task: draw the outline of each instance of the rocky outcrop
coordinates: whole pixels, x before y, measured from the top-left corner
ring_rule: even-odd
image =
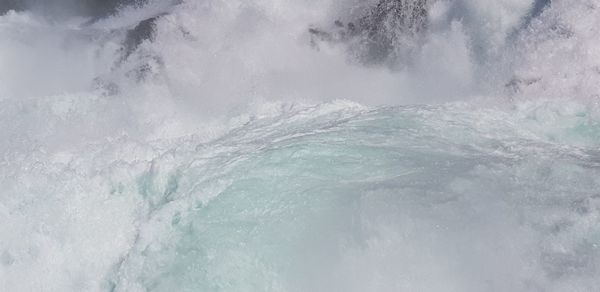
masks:
[[[146,1],[126,0],[2,0],[0,3],[0,15],[12,10],[18,11],[27,10],[36,10],[48,15],[60,16],[67,15],[73,15],[95,17],[104,17],[115,13],[119,7],[128,5],[141,4]]]
[[[356,20],[345,23],[339,20],[335,21],[333,29],[310,28],[313,45],[318,46],[318,42],[346,43],[352,54],[356,56],[361,63],[370,64],[393,63],[410,55],[418,45],[418,38],[427,27],[428,9],[428,0],[382,0]]]
[[[16,0],[4,0],[0,1],[0,15],[4,15],[6,13],[11,10],[20,10],[24,9],[24,2]]]

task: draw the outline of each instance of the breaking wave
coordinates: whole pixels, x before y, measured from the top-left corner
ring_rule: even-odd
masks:
[[[77,6],[68,0],[0,3],[0,233],[0,291],[593,291],[600,287],[600,88],[600,6],[593,0],[521,1],[440,0],[434,1],[285,0],[105,1],[83,1]]]

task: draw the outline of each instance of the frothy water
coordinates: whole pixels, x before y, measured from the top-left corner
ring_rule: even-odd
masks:
[[[66,12],[67,0],[19,7],[0,16],[0,236],[0,291],[595,291],[600,285],[600,56],[595,48],[600,38],[600,7],[594,0],[486,1],[475,0],[399,1],[380,12],[386,1],[331,0],[175,1],[149,0]]]

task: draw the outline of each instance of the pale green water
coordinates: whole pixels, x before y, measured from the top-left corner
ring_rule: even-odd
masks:
[[[194,151],[166,158],[170,170],[147,173],[138,180],[138,191],[155,202],[141,236],[113,279],[118,291],[127,291],[138,285],[148,291],[478,291],[484,290],[525,291],[569,288],[571,280],[590,288],[597,284],[600,235],[600,154],[596,148],[598,124],[582,114],[554,118],[574,121],[561,135],[593,144],[576,146],[512,125],[519,119],[508,113],[453,107],[419,107],[368,109],[351,108],[322,113],[320,107],[289,113],[270,119],[253,121]],[[161,169],[162,159],[157,159],[153,167]]]
[[[427,5],[427,17],[419,13],[427,28],[415,33],[378,25],[374,44],[369,33],[347,39],[340,25],[372,13],[377,1],[333,0],[150,0],[115,8],[116,15],[90,10],[98,19],[82,18],[63,1],[46,0],[44,6],[0,15],[0,291],[112,292],[181,291],[384,292],[391,291],[462,292],[499,291],[531,292],[597,291],[600,286],[600,69],[600,10],[596,0],[430,0]],[[310,28],[332,33],[315,40]],[[422,0],[407,0],[401,2],[422,5]]]
[[[126,135],[60,151],[47,146],[18,147],[3,159],[0,216],[7,224],[1,225],[1,284],[21,292],[49,285],[51,291],[458,291],[589,291],[598,286],[600,251],[600,160],[597,110],[574,103],[541,102],[504,110],[462,105],[386,107],[365,107],[338,101],[312,106],[287,106],[267,115],[242,118],[238,124],[210,139],[192,136],[141,143]],[[61,122],[48,123],[41,121],[29,132],[44,138],[47,132],[61,133]],[[39,116],[47,115],[44,105],[24,103],[15,110]],[[8,145],[23,143],[16,132]],[[35,272],[35,280],[25,282]]]

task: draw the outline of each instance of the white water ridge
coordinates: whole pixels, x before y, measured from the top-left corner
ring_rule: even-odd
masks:
[[[0,291],[579,291],[600,290],[600,50],[600,5],[594,0],[483,1],[479,0],[300,0],[68,1],[8,1],[0,6]]]

